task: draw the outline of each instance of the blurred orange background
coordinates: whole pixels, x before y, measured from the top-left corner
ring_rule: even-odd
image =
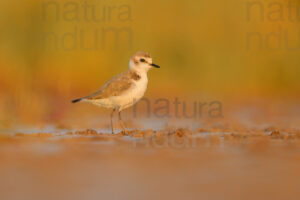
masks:
[[[171,2],[158,0],[134,1],[121,0],[107,1],[69,1],[61,0],[51,1],[31,0],[13,1],[1,1],[0,8],[0,127],[8,127],[15,123],[34,124],[38,122],[47,123],[57,123],[79,108],[70,104],[70,100],[86,95],[96,90],[111,77],[128,69],[129,58],[137,51],[146,51],[151,54],[155,63],[159,64],[163,68],[149,72],[149,84],[146,98],[160,97],[169,98],[176,96],[184,99],[209,100],[220,100],[229,104],[242,103],[256,99],[266,99],[268,107],[276,101],[299,102],[300,75],[300,34],[297,10],[300,6],[297,0],[261,1],[214,0],[216,1],[190,0],[185,1],[175,0]]]

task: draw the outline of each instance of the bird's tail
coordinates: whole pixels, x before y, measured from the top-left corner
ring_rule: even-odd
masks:
[[[76,99],[72,101],[72,103],[76,103],[82,100],[82,98],[78,98],[80,99]]]

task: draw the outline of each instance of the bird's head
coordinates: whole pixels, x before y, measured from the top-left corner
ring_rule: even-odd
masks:
[[[133,69],[138,71],[142,71],[146,72],[153,67],[158,68],[160,68],[161,67],[157,65],[152,62],[152,58],[149,53],[143,52],[137,52],[130,60],[130,69]]]

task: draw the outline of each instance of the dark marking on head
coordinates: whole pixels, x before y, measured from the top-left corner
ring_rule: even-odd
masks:
[[[137,64],[139,63],[137,59],[133,59],[134,64],[138,65]]]

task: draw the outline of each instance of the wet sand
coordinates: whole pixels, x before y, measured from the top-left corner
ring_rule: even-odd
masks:
[[[121,132],[114,135],[95,129],[76,131],[67,131],[59,133],[18,133],[11,135],[1,135],[0,142],[0,183],[1,199],[145,199],[299,199],[300,195],[300,132],[296,130],[280,130],[273,127],[260,130],[247,129],[237,131],[228,127],[200,128],[194,130],[190,130],[186,128],[166,128],[158,130],[132,130],[128,136]]]

